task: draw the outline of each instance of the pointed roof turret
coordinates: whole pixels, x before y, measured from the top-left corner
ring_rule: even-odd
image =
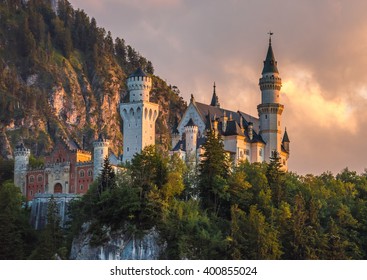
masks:
[[[271,42],[271,36],[274,34],[271,32],[269,32],[269,45],[265,61],[264,62],[264,66],[262,72],[262,74],[269,73],[279,73],[278,69],[277,68],[277,62],[274,55]]]
[[[106,139],[105,138],[102,133],[99,133],[97,141],[102,142]]]
[[[214,81],[213,89],[213,93],[212,98],[210,106],[211,104],[211,106],[220,107],[220,105],[218,97],[216,94],[216,86]]]
[[[128,77],[147,77],[150,75],[146,74],[140,67],[138,68],[137,69],[137,70]]]
[[[192,126],[196,126],[192,119],[190,117],[190,119],[186,125],[184,126],[187,127]]]
[[[285,131],[283,137],[282,143],[290,143],[290,142],[286,128],[285,127]]]

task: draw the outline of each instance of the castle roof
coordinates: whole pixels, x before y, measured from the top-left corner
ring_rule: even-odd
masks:
[[[269,38],[269,45],[266,58],[264,62],[264,66],[262,72],[262,74],[269,73],[279,73],[278,69],[277,68],[277,62],[274,55],[271,43],[271,38]]]
[[[106,140],[106,139],[103,135],[102,133],[99,133],[97,141],[100,142],[102,142]]]
[[[173,147],[172,151],[177,151],[181,150],[182,151],[186,151],[186,139],[182,139]],[[206,139],[205,137],[201,137],[197,139],[196,148],[197,149],[205,143]]]
[[[205,124],[205,129],[209,130],[213,128],[212,120],[217,119],[218,121],[218,132],[224,136],[235,135],[244,135],[247,142],[257,143],[258,142],[265,143],[260,135],[257,133],[256,128],[258,128],[260,123],[259,119],[240,111],[236,112],[198,102],[195,102],[194,105],[203,121]],[[251,140],[248,134],[248,126],[251,122],[253,125],[253,136]],[[230,116],[227,122],[227,126],[226,131],[223,132],[223,120],[228,116]],[[243,133],[241,128],[245,128],[245,133]]]
[[[21,150],[27,149],[26,148],[23,142],[21,142],[17,145],[16,146],[15,148]]]
[[[71,139],[63,139],[64,144],[65,144],[70,151],[82,150],[81,149],[81,148],[77,142]]]
[[[282,143],[281,147],[281,151],[287,154],[289,154],[289,151],[285,149],[284,145]]]
[[[227,136],[235,135],[244,136],[244,134],[239,125],[236,121],[232,120],[227,122],[226,131],[225,129],[224,135]]]
[[[282,143],[286,143],[286,142],[290,143],[290,142],[286,128],[284,134],[283,138]]]
[[[211,102],[210,106],[220,107],[220,105],[218,97],[216,94],[216,86],[214,81],[213,89],[213,93]]]
[[[133,77],[147,77],[150,75],[146,74],[139,66],[135,72],[128,76],[130,77],[128,78]]]
[[[185,127],[192,126],[196,126],[196,125],[193,121],[191,117],[190,119],[186,125],[185,126]]]
[[[232,116],[232,119],[239,123],[241,122],[241,116],[244,120],[244,124],[246,128],[248,124],[247,123],[252,122],[254,126],[254,128],[259,127],[259,119],[243,112],[239,111],[236,112],[229,110],[208,105],[203,103],[197,102],[195,102],[195,105],[198,110],[198,112],[201,117],[203,122],[206,124],[210,121],[210,122],[214,119],[211,117],[209,120],[208,116],[217,116],[215,117],[220,119],[226,116]]]

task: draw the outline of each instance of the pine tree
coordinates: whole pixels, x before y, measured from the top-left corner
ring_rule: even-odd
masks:
[[[114,189],[116,186],[115,173],[111,165],[107,156],[106,157],[104,160],[103,168],[101,174],[99,178],[98,190],[100,195],[105,191],[108,191]]]
[[[60,259],[66,259],[66,249],[64,243],[65,242],[63,232],[61,226],[61,221],[59,213],[57,204],[55,199],[52,195],[48,203],[47,219],[45,228],[41,235],[41,240],[39,245],[32,254],[30,258],[33,259],[43,260]]]
[[[18,188],[14,186],[14,184],[9,181],[0,186],[0,259],[15,260],[19,259],[23,259],[24,255],[24,243],[22,239],[22,234],[20,226],[21,208],[22,199],[21,198],[21,194]]]
[[[279,154],[275,150],[270,158],[270,162],[268,166],[266,171],[266,175],[270,189],[271,189],[272,193],[273,204],[278,208],[282,199],[284,195],[284,191],[283,187],[284,181],[284,177],[285,173],[282,170],[281,160]]]
[[[201,161],[199,165],[199,195],[203,208],[208,210],[216,215],[227,216],[229,215],[229,194],[227,188],[227,184],[226,180],[229,175],[229,162],[227,158],[222,140],[217,136],[213,130],[207,131],[206,142],[203,144],[204,152],[201,156]]]

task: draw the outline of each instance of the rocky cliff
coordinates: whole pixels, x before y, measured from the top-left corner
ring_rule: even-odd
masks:
[[[70,259],[77,260],[153,260],[158,259],[164,246],[160,246],[158,241],[159,237],[158,233],[153,229],[146,232],[143,236],[138,237],[134,234],[127,234],[120,231],[112,233],[109,236],[110,240],[102,246],[94,247],[90,245],[91,236],[87,232],[88,225],[85,225],[80,235],[73,240],[70,257]]]
[[[36,156],[42,156],[51,150],[56,140],[61,137],[72,138],[85,148],[91,150],[93,140],[102,131],[111,141],[112,150],[116,155],[121,153],[123,144],[122,121],[118,111],[120,102],[128,101],[126,83],[126,77],[138,67],[142,67],[147,72],[153,74],[154,70],[152,63],[130,46],[126,46],[123,39],[112,40],[110,33],[97,26],[95,20],[90,18],[82,11],[74,10],[68,1],[60,1],[56,13],[53,0],[26,1],[0,2],[0,155],[4,158],[11,158],[14,146],[22,139]],[[170,130],[176,118],[181,115],[186,106],[179,94],[157,76],[153,76],[153,89],[151,95],[151,101],[160,103],[161,113],[157,122],[157,143],[168,149],[170,141]]]

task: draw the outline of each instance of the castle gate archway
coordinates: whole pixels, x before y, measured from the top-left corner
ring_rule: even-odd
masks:
[[[60,183],[56,183],[54,187],[54,193],[62,193],[62,185]]]

